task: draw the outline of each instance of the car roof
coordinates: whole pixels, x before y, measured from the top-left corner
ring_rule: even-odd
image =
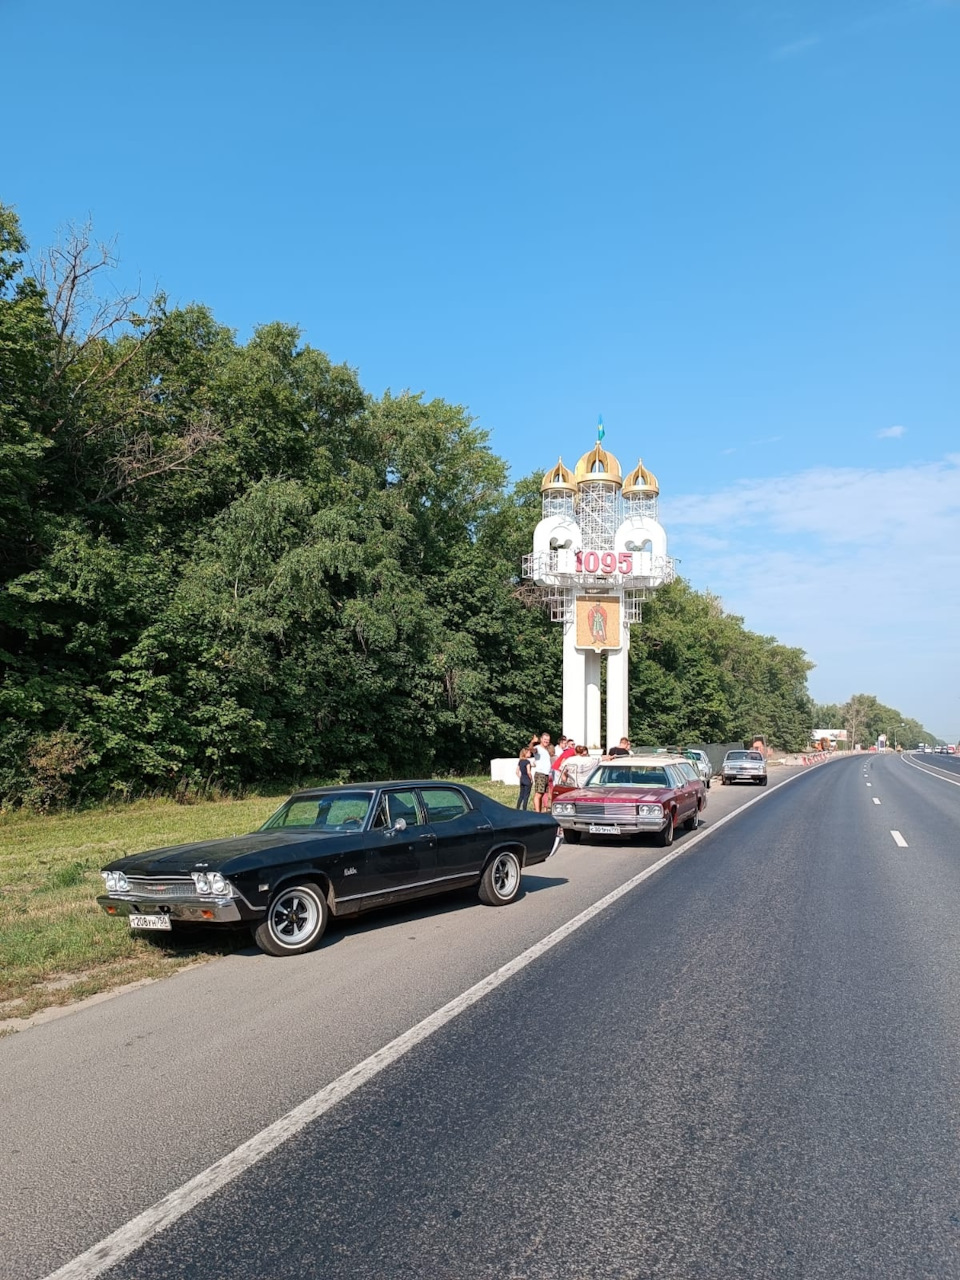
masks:
[[[302,789],[291,793],[285,799],[296,799],[311,798],[348,791],[370,791],[391,788],[430,787],[454,788],[474,794],[474,789],[458,781],[439,779],[401,779],[403,780],[368,781],[349,783]]]
[[[683,758],[670,754],[617,756],[609,760],[600,761],[599,764],[604,765],[608,764],[617,766],[632,765],[640,765],[658,768],[667,763],[690,763]]]

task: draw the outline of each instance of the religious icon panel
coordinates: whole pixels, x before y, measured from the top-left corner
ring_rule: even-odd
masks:
[[[576,598],[576,644],[578,648],[590,648],[596,651],[621,648],[621,635],[621,602],[618,596],[589,596]]]

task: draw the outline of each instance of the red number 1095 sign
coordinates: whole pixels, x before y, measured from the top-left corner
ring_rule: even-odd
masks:
[[[576,572],[589,574],[602,573],[608,576],[618,571],[621,575],[628,576],[633,572],[633,562],[632,553],[626,551],[618,553],[611,551],[598,552],[592,551],[577,551],[576,556]]]

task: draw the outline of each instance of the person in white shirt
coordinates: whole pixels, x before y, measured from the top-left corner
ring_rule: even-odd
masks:
[[[549,785],[553,761],[551,756],[550,745],[550,733],[543,732],[540,737],[534,751],[533,764],[533,807],[535,812],[542,812]]]

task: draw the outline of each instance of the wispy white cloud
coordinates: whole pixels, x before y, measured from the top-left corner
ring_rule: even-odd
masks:
[[[696,588],[716,591],[730,611],[743,616],[749,629],[776,636],[781,642],[802,647],[818,668],[811,674],[811,691],[819,701],[841,701],[856,691],[870,692],[953,741],[960,730],[960,677],[955,676],[957,635],[960,631],[960,594],[951,585],[960,582],[960,457],[957,453],[934,463],[891,468],[819,468],[766,481],[744,481],[714,493],[664,498],[661,510],[672,553],[682,559],[682,573]]]
[[[795,41],[784,44],[775,49],[772,56],[776,60],[788,59],[799,56],[807,52],[820,43],[821,37],[817,35],[812,35]]]
[[[900,438],[905,434],[906,428],[902,425],[896,425],[882,429],[877,432],[877,438],[881,439],[894,438]]]

